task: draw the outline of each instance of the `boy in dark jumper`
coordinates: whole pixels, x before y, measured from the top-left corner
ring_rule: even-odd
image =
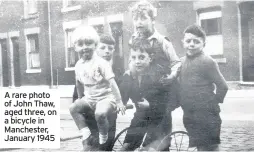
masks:
[[[161,69],[158,64],[154,64],[152,57],[154,53],[152,48],[148,40],[139,38],[133,39],[130,52],[130,70],[126,71],[119,86],[124,105],[126,104],[130,98],[135,105],[136,110],[130,126],[136,128],[128,130],[127,134],[125,138],[123,147],[122,147],[121,151],[130,151],[134,150],[139,147],[142,143],[145,133],[147,133],[146,139],[142,145],[148,149],[150,148],[157,149],[156,145],[151,145],[154,141],[159,139],[171,132],[171,119],[165,118],[167,108],[168,104],[168,100],[164,99],[168,89],[161,84],[159,80],[164,74],[164,69]],[[177,105],[175,102],[173,107],[171,102],[171,110],[175,109]]]
[[[172,42],[168,40],[168,38],[162,35],[156,30],[155,25],[157,14],[157,9],[149,2],[145,0],[141,0],[134,5],[131,10],[133,24],[134,26],[134,33],[130,39],[129,44],[132,45],[134,38],[141,38],[145,39],[149,42],[152,47],[153,52],[152,56],[153,60],[153,65],[158,66],[153,70],[158,70],[162,73],[160,78],[156,79],[161,85],[163,85],[164,90],[160,91],[160,98],[157,99],[166,101],[158,101],[162,103],[166,102],[171,103],[176,103],[176,81],[179,74],[181,63],[179,58],[176,53],[174,48]],[[169,108],[167,113],[164,119],[166,120],[168,119],[164,125],[164,134],[171,132],[172,124],[167,122],[171,122],[172,117],[171,116],[171,109]],[[154,146],[157,145],[160,140],[159,138],[157,142],[152,143]]]
[[[209,56],[204,53],[203,49],[205,45],[206,35],[202,28],[197,25],[191,25],[185,29],[184,34],[183,42],[183,46],[186,51],[186,56],[182,58],[182,64],[181,71],[179,76],[180,84],[180,91],[179,95],[180,99],[180,104],[182,108],[184,113],[183,120],[184,125],[189,135],[190,139],[190,147],[197,147],[198,150],[203,151],[211,151],[215,150],[218,151],[218,144],[220,143],[220,139],[221,119],[219,114],[220,110],[219,103],[223,103],[226,94],[228,89],[226,82],[220,71],[217,63]]]

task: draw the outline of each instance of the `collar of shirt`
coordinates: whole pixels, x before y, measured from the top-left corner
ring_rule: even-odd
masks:
[[[187,59],[188,58],[192,59],[199,56],[204,53],[203,50],[194,54],[190,55],[189,56],[186,52]]]
[[[156,29],[154,29],[154,33],[147,39],[150,41],[153,39],[158,39],[159,35],[160,35]]]

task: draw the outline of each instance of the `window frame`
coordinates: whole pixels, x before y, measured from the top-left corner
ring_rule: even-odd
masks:
[[[81,9],[81,5],[80,4],[78,5],[68,5],[68,2],[71,0],[62,0],[62,5],[63,3],[61,11],[63,13],[65,13],[73,11],[80,10]]]
[[[68,47],[68,36],[67,31],[72,30],[73,30],[78,27],[78,26],[82,24],[82,21],[80,20],[73,20],[75,21],[64,22],[63,25],[64,36],[65,46],[64,51],[65,49],[65,71],[74,71],[74,67],[69,67],[69,62]]]
[[[220,30],[219,33],[215,34],[207,35],[206,38],[206,47],[204,49],[206,53],[212,56],[222,56],[222,58],[224,53],[223,40],[222,22],[222,10],[220,6],[216,6],[214,7],[204,8],[197,10],[197,24],[201,26],[201,24],[202,20],[206,20],[218,18],[221,19],[219,30]],[[209,41],[214,41],[219,42],[220,45],[219,48],[213,49],[210,47],[209,46]],[[212,51],[210,50],[216,50],[216,52]],[[204,29],[205,31],[207,30],[205,29]]]
[[[38,1],[36,0],[23,0],[24,10],[24,19],[26,19],[37,18],[38,16]],[[30,5],[28,1],[33,2],[35,7],[35,9],[34,7],[35,11],[31,13],[28,11],[31,9]]]
[[[25,37],[26,43],[26,62],[27,66],[26,73],[41,73],[41,66],[40,53],[40,49],[39,40],[40,28],[38,27],[34,27],[36,28],[29,28],[24,30]],[[38,51],[39,56],[40,64],[39,68],[31,68],[30,65],[29,55],[31,51],[30,46],[30,42],[28,37],[32,35],[37,35]]]

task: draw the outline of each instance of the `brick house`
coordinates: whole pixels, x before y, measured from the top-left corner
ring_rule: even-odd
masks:
[[[53,1],[32,1],[28,0],[20,1],[13,1],[1,0],[0,5],[0,86],[6,87],[10,86],[14,87],[37,86],[73,86],[75,81],[73,68],[78,57],[70,43],[73,30],[81,24],[86,24],[94,26],[99,33],[107,32],[111,32],[117,41],[115,57],[114,57],[118,70],[123,70],[127,68],[128,54],[128,41],[133,31],[131,16],[127,8],[133,5],[134,1],[75,1],[71,0]],[[181,45],[182,33],[186,26],[195,23],[200,24],[207,33],[207,37],[206,52],[210,54],[219,64],[221,70],[225,78],[228,82],[245,83],[254,83],[254,2],[248,1],[243,2],[229,1],[168,1],[152,1],[157,8],[158,15],[156,23],[157,30],[170,38],[180,58],[185,54]]]

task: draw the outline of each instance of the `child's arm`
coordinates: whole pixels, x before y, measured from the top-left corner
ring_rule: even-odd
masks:
[[[120,92],[118,87],[116,83],[114,78],[110,78],[112,79],[109,79],[110,86],[114,95],[116,100],[116,104],[118,109],[116,110],[120,110],[122,113],[123,115],[125,112],[125,106],[124,106],[122,101]]]
[[[163,49],[164,53],[168,59],[169,61],[169,68],[171,68],[171,74],[167,76],[166,80],[167,78],[169,83],[170,85],[173,81],[174,80],[178,77],[180,71],[181,63],[181,62],[175,51],[174,47],[173,47],[172,43],[165,39],[163,41]]]
[[[130,79],[130,75],[127,73],[123,75],[120,82],[119,83],[119,88],[121,95],[123,104],[126,105],[130,97],[130,83],[131,85]]]
[[[78,68],[79,66],[79,62],[80,60],[76,63],[75,68],[75,79],[76,87],[75,85],[78,97],[78,99],[81,99],[84,95],[84,88],[83,84],[79,81],[79,74],[80,70],[79,72],[80,69]]]
[[[217,63],[213,60],[212,60],[208,63],[208,67],[206,71],[207,74],[206,74],[209,79],[213,83],[216,85],[216,91],[215,100],[219,103],[223,103],[223,101],[225,97],[228,90],[228,85],[227,87],[226,81],[220,71]]]
[[[123,115],[125,112],[125,107],[122,102],[121,95],[118,87],[114,78],[115,76],[112,70],[112,68],[109,63],[103,60],[102,61],[100,65],[100,73],[104,78],[104,79],[108,81],[112,90],[113,94],[115,97],[117,106],[117,110],[120,110]]]
[[[76,87],[79,100],[80,99],[83,97],[84,91],[84,87],[82,83],[80,83],[77,79],[76,81]]]

